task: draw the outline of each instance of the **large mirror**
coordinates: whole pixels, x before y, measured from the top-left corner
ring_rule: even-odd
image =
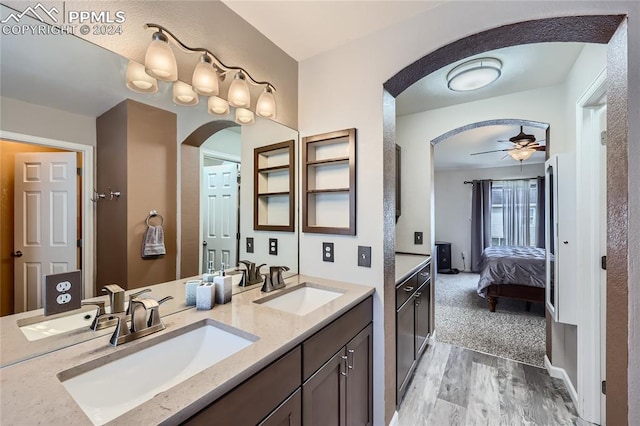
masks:
[[[240,261],[287,266],[291,275],[298,272],[298,234],[297,213],[294,232],[253,231],[254,148],[290,140],[298,141],[298,132],[276,122],[258,117],[254,125],[242,127],[233,123],[233,109],[227,117],[207,114],[206,97],[193,107],[176,106],[172,101],[171,83],[159,82],[159,92],[150,95],[132,92],[124,86],[128,59],[66,33],[4,35],[0,38],[2,139],[0,143],[2,162],[2,265],[1,276],[3,331],[8,318],[22,319],[41,315],[41,281],[43,275],[68,269],[82,269],[84,297],[99,297],[102,285],[114,282],[129,290],[202,274],[211,259],[217,271],[224,262],[227,268],[235,268]],[[69,264],[49,266],[39,251],[34,257],[16,247],[17,233],[25,230],[25,213],[14,203],[16,174],[21,169],[18,157],[65,153],[72,153],[69,165],[79,170],[77,180],[71,180],[74,197],[62,198],[65,213],[70,219],[62,228],[74,228],[73,237],[62,236],[72,248]],[[209,206],[205,180],[212,170],[231,170],[236,175],[234,201],[221,214],[203,213]],[[163,226],[166,254],[156,258],[142,259],[141,246],[147,224]],[[33,353],[41,353],[98,336],[94,331],[71,337],[57,336],[30,343]],[[123,145],[113,133],[132,129],[143,133],[128,135]],[[269,255],[268,238],[278,238],[278,255]],[[5,350],[10,344],[3,340],[2,366],[14,361]],[[174,117],[173,131],[162,127],[164,117]],[[2,20],[14,10],[0,4]],[[184,299],[177,301],[168,311],[184,309]],[[61,228],[54,226],[40,231],[59,235]],[[124,125],[111,118],[124,114]],[[252,239],[252,253],[247,248],[247,237]],[[147,195],[154,201],[145,204]],[[292,161],[297,164],[297,151]],[[142,113],[132,113],[137,107]],[[135,145],[142,138],[144,143]]]

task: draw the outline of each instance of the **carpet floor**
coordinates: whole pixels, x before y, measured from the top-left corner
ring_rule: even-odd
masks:
[[[436,284],[435,322],[436,340],[541,367],[544,367],[544,358],[546,351],[545,338],[544,304],[531,304],[531,311],[526,310],[525,302],[503,298],[499,300],[496,312],[489,312],[486,299],[479,296],[476,291],[479,274],[462,273],[455,275],[438,274]]]

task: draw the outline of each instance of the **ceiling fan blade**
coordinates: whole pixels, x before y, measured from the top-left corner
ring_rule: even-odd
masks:
[[[546,146],[542,145],[543,146],[538,146],[534,148],[537,151],[546,151]]]
[[[510,151],[512,149],[500,149],[498,150],[494,150],[482,152],[474,153],[469,154],[471,155],[476,155],[489,153],[498,152]]]

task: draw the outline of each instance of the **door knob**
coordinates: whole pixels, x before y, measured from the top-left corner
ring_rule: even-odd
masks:
[[[207,246],[208,245],[207,241],[203,241],[202,244],[203,246]]]
[[[13,257],[22,257],[23,253],[20,251],[15,251],[17,252],[12,252],[11,255]]]

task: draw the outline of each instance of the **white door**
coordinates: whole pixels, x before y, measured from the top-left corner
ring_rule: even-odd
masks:
[[[35,309],[42,307],[41,301],[43,276],[77,269],[77,190],[76,153],[70,151],[64,153],[24,153],[16,154],[15,163],[14,205],[15,215],[14,237],[15,295],[14,304],[16,312]]]
[[[600,227],[599,231],[600,253],[604,257],[607,253],[607,161],[606,142],[599,145],[599,158],[600,166],[599,170],[600,174],[599,179],[600,184],[599,199],[597,205],[599,205],[599,221]],[[607,308],[606,270],[600,268],[600,299],[601,319],[600,330],[601,340],[600,344],[601,352],[601,379],[606,381],[606,306]],[[606,111],[607,109],[606,104],[597,111],[599,121],[600,133],[606,137]],[[606,396],[602,393],[601,402],[601,425],[606,425]]]
[[[213,260],[215,269],[219,270],[224,262],[225,267],[235,266],[237,262],[238,210],[238,164],[225,164],[216,166],[207,166],[203,168],[202,200],[203,244],[203,272],[207,269],[208,261]]]

